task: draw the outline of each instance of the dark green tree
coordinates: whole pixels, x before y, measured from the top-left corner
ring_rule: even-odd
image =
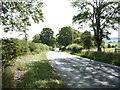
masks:
[[[61,28],[61,29],[57,35],[57,41],[60,45],[61,46],[66,46],[72,43],[72,31],[73,29],[69,26],[68,26]]]
[[[81,38],[82,43],[84,47],[84,48],[89,49],[90,49],[91,46],[92,48],[92,36],[90,32],[88,31],[86,31],[82,33]]]
[[[81,32],[77,31],[79,30],[74,30],[74,36],[73,34],[74,39],[74,43],[81,44],[81,38],[80,40]]]
[[[35,34],[37,35],[34,35],[32,42],[38,43],[42,42],[40,40],[40,34]]]
[[[120,20],[119,21],[120,17],[118,15],[118,10],[120,7],[120,2],[111,2],[108,0],[109,1],[99,0],[92,0],[88,1],[84,0],[85,1],[79,0],[74,0],[76,1],[72,1],[72,5],[76,7],[78,7],[80,13],[77,15],[73,17],[73,22],[77,22],[81,25],[86,24],[84,23],[89,23],[90,27],[92,27],[94,32],[94,37],[97,47],[97,51],[101,51],[101,46],[103,38],[105,38],[109,39],[108,35],[110,34],[109,30],[113,28],[115,30],[117,30],[118,27],[115,26],[118,26],[114,24],[118,24]]]
[[[108,44],[107,48],[111,48],[111,46],[112,45]]]
[[[53,33],[52,29],[48,28],[43,28],[42,32],[41,30],[40,39],[41,43],[46,44],[50,46],[54,46],[55,40],[54,35],[53,37],[54,31]]]
[[[22,33],[26,36],[25,37],[27,41],[27,36],[28,26],[31,26],[31,22],[30,21],[31,19],[34,20],[35,23],[39,23],[39,21],[43,21],[43,17],[44,19],[43,14],[41,9],[43,5],[44,4],[40,1],[42,0],[37,0],[30,2],[26,2],[28,1],[23,0],[20,2],[8,2],[1,0],[0,3],[0,13],[1,11],[0,18],[0,22],[4,28],[3,27],[4,32],[8,32],[11,31],[9,32],[15,31],[24,32]]]

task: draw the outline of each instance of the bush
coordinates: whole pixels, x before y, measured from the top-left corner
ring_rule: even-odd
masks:
[[[38,43],[34,43],[37,49],[33,52],[39,53],[45,50],[49,50],[49,46],[45,45],[47,44]]]
[[[32,53],[32,54],[39,53],[44,50],[49,50],[49,46],[46,45],[41,43],[27,42],[25,40],[21,40],[13,38],[9,38],[11,39],[1,39],[0,41],[2,42],[1,46],[2,50],[2,63],[3,67],[4,67],[8,66],[12,64],[12,60],[13,62],[15,58],[19,56],[27,54]]]
[[[37,47],[34,42],[30,42],[28,43],[30,51],[31,52],[33,53],[34,52],[38,53]]]
[[[20,53],[19,51],[20,54],[18,55],[24,55],[30,53],[29,47],[27,42],[25,41],[27,40],[18,40],[18,44],[20,45],[19,49],[20,47]]]
[[[64,46],[60,47],[61,52],[62,51],[65,51],[67,49],[65,48],[67,47]]]
[[[75,53],[81,52],[82,48],[83,47],[75,43],[73,44],[71,44],[66,47],[67,50],[72,52]]]
[[[18,40],[19,39],[14,39],[10,38],[12,39],[3,39],[1,40],[2,44],[2,61],[3,65],[8,65],[8,63],[11,59],[12,60],[21,54],[20,49],[21,46],[19,45]]]

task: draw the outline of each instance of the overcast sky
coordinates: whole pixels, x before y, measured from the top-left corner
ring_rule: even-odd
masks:
[[[34,22],[32,22],[32,27],[31,25],[30,29],[28,33],[29,35],[29,39],[33,39],[32,38],[35,34],[39,34],[43,28],[49,27],[50,28],[53,30],[55,35],[57,34],[60,29],[61,28],[65,26],[72,26],[72,20],[73,16],[77,14],[77,8],[73,8],[70,4],[69,0],[42,0],[44,1],[43,10],[42,8],[44,16],[45,17],[44,22],[40,22],[39,24],[34,24]],[[18,34],[16,33],[9,34],[9,33],[6,34],[2,31],[0,31],[1,32],[0,34],[0,38],[3,37],[8,37],[6,36],[14,37],[18,37],[19,33]],[[112,35],[109,37],[118,37],[118,35],[117,31],[115,32],[116,31],[111,31]],[[89,28],[85,27],[83,28],[85,29],[79,29],[79,31],[83,32],[85,30]],[[78,29],[78,25],[74,25],[73,29],[74,27],[74,29]]]

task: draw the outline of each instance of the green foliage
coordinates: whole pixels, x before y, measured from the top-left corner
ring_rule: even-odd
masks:
[[[26,30],[28,30],[27,26],[31,26],[31,24],[30,19],[34,20],[35,23],[39,23],[39,21],[43,21],[43,14],[41,9],[43,4],[41,0],[34,0],[36,1],[28,2],[24,1],[18,2],[8,2],[0,1],[0,6],[1,10],[0,19],[1,19],[0,24],[1,22],[4,27],[4,32],[13,31],[19,31],[25,33],[26,33]]]
[[[7,66],[3,72],[2,70],[2,89],[7,88],[15,88],[16,84],[15,86],[16,82],[13,81],[14,77],[14,71],[16,69],[9,66],[8,67]]]
[[[30,51],[33,53],[34,52],[38,53],[37,48],[34,42],[30,42],[28,43]]]
[[[65,46],[61,46],[60,49],[61,51],[65,51],[66,49],[66,47]]]
[[[24,41],[21,41],[17,39],[9,38],[11,39],[3,39],[1,40],[2,44],[2,58],[3,62],[2,60],[3,65],[7,65],[9,62],[10,61],[19,56],[19,55],[23,55],[29,51],[27,45],[28,44]],[[26,46],[23,46],[24,45]]]
[[[84,23],[89,23],[89,26],[93,28],[95,41],[96,42],[98,51],[102,51],[101,50],[102,39],[105,38],[109,39],[108,35],[111,34],[109,31],[111,28],[115,30],[119,29],[118,28],[115,24],[118,24],[119,22],[119,17],[115,15],[117,15],[119,10],[118,10],[120,6],[119,5],[120,3],[118,2],[113,2],[109,1],[107,2],[103,0],[102,2],[98,0],[95,3],[94,0],[90,1],[91,2],[87,1],[83,1],[77,0],[74,1],[70,0],[72,1],[72,5],[75,7],[79,7],[78,8],[80,12],[78,13],[79,14],[73,17],[73,22],[76,22],[80,24],[81,25],[86,24]]]
[[[49,63],[50,62],[46,59],[46,55],[47,51],[44,51],[38,54],[33,55],[29,55],[21,56],[19,59],[18,57],[14,63],[15,64],[14,66],[10,66],[6,68],[5,69],[5,70],[2,75],[3,79],[2,77],[2,83],[3,89],[8,88],[12,88],[14,89],[19,88],[23,89],[30,88],[28,89],[33,88],[60,88],[64,87],[64,84],[61,79],[53,69]],[[15,80],[14,79],[15,71],[19,71],[20,69],[20,72],[24,72],[24,76],[18,80],[20,81],[19,83],[17,79],[17,81]]]
[[[120,54],[119,53],[115,53],[103,52],[94,52],[90,51],[92,52],[87,52],[81,53],[80,57],[81,56],[87,58],[88,58],[98,61],[106,63],[115,65],[120,66]]]
[[[49,46],[39,43],[29,42],[29,43],[24,40],[14,39],[16,38],[11,38],[9,39],[3,39],[1,40],[2,44],[1,46],[2,50],[2,64],[4,67],[8,66],[12,64],[12,61],[15,61],[13,60],[19,56],[31,53],[33,54],[38,53],[45,50],[49,50]]]
[[[42,32],[41,30],[40,39],[41,43],[46,44],[50,46],[54,46],[55,40],[53,36],[54,32],[53,33],[52,29],[48,28],[43,28]]]
[[[18,40],[19,47],[20,49],[19,53],[21,53],[18,55],[24,55],[30,53],[29,47],[27,42],[25,41],[27,40]]]
[[[40,43],[40,34],[35,34],[37,35],[34,35],[32,42],[39,43]]]
[[[66,47],[66,49],[72,52],[72,53],[76,53],[81,52],[81,51],[83,47],[75,43],[73,44],[71,44]]]
[[[108,44],[107,48],[111,48],[111,46],[112,45]]]
[[[74,40],[73,41],[74,43],[81,44],[81,39],[80,38],[81,34],[82,33],[77,30],[73,30],[74,34],[73,35]]]
[[[66,46],[72,43],[72,28],[68,26],[66,27],[61,28],[61,29],[57,35],[57,42],[62,46]]]
[[[89,49],[90,49],[91,46],[92,48],[92,37],[90,36],[92,36],[90,32],[88,31],[84,31],[86,32],[82,33],[81,37],[81,41],[84,47],[84,48]]]

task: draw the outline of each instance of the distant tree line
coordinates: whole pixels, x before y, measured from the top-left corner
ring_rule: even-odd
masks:
[[[54,33],[53,33],[52,29],[48,28],[43,28],[40,34],[38,34],[34,35],[32,42],[33,40],[33,42],[46,44],[53,47],[65,48],[69,45],[74,43],[79,44],[77,45],[84,47],[82,48],[90,49],[90,48],[95,46],[93,36],[90,32],[86,30],[86,31],[82,33],[83,32],[79,32],[78,30],[71,29],[73,28],[69,26],[66,26],[61,28],[56,36],[57,37],[54,37]],[[72,42],[72,38],[73,36],[73,40]]]

